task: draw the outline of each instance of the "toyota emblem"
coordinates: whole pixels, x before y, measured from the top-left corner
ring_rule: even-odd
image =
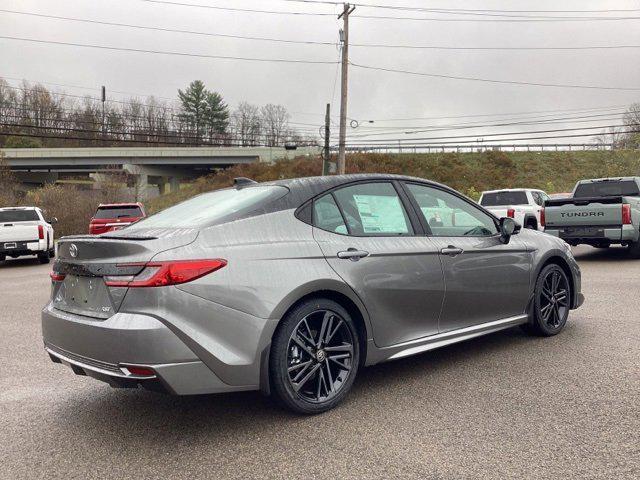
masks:
[[[69,248],[69,253],[72,258],[76,258],[78,254],[78,249],[76,245],[75,244],[71,244]]]

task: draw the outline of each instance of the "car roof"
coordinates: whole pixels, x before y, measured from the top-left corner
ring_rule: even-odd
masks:
[[[128,207],[142,207],[142,203],[131,202],[133,203],[120,203],[100,204],[99,203],[98,208],[103,208],[101,207],[107,208]]]
[[[483,191],[482,194],[490,193],[511,192],[523,192],[532,191],[530,192],[543,191],[538,189],[522,188],[513,188],[511,189],[503,189],[491,190]]]
[[[624,177],[610,177],[590,179],[584,179],[579,181],[578,184],[582,184],[599,182],[608,181],[639,181],[640,177],[634,176],[628,176]]]
[[[365,181],[369,180],[373,181],[390,180],[417,182],[450,189],[451,188],[433,181],[417,177],[392,174],[361,173],[363,174],[353,174],[322,176],[306,177],[271,181],[257,184],[258,185],[272,185],[283,186],[289,189],[296,199],[295,202],[301,204],[323,192],[349,183]]]
[[[0,211],[21,210],[39,210],[39,208],[37,207],[28,206],[24,207],[25,206],[21,207],[6,207],[0,208]]]

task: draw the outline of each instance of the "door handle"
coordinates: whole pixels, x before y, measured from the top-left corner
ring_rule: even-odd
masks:
[[[450,245],[445,248],[440,249],[441,254],[446,255],[448,255],[454,257],[458,255],[463,253],[465,251],[461,248],[456,247],[454,246]]]
[[[358,250],[354,248],[350,248],[345,251],[341,251],[337,253],[337,257],[341,259],[349,259],[353,261],[356,261],[369,255],[369,252],[361,250]]]

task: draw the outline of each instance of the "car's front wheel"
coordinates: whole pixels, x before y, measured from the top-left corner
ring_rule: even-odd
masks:
[[[302,302],[287,314],[280,324],[273,338],[270,357],[270,375],[272,391],[277,399],[286,407],[299,413],[308,414],[317,414],[331,409],[343,400],[351,388],[358,370],[360,353],[358,332],[350,315],[342,306],[331,300],[323,298],[314,298]]]
[[[549,264],[542,269],[536,282],[532,311],[526,329],[532,333],[543,336],[551,336],[560,333],[566,324],[570,309],[572,295],[570,282],[564,270],[558,264]]]

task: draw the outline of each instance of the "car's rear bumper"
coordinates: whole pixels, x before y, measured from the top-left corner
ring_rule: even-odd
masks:
[[[135,387],[139,386],[181,395],[228,392],[259,389],[261,385],[263,354],[270,341],[270,331],[255,330],[255,339],[246,338],[246,345],[254,345],[255,351],[245,359],[232,355],[230,348],[222,343],[228,335],[238,342],[243,342],[237,331],[221,330],[216,337],[215,330],[200,331],[184,317],[174,323],[168,313],[165,318],[139,313],[117,313],[105,320],[96,319],[62,311],[49,304],[42,312],[42,329],[45,348],[54,361],[71,366],[75,373],[91,376],[117,387]],[[240,312],[220,310],[221,306],[207,302],[209,326],[215,329],[217,316],[226,314],[223,322],[235,325],[238,331],[246,320]],[[133,365],[151,368],[157,374],[152,378],[142,378],[129,374],[125,367]],[[205,301],[195,297],[183,310],[202,317],[196,304]],[[178,291],[176,295],[188,295]],[[263,327],[270,323],[262,321]]]
[[[18,257],[18,256],[35,255],[41,254],[47,249],[44,241],[35,240],[33,241],[3,242],[0,242],[0,255]]]
[[[581,244],[595,245],[612,244],[619,244],[639,241],[638,232],[634,225],[620,225],[622,226],[582,227],[558,227],[554,226],[545,228],[545,233],[561,238],[567,242],[574,245]],[[595,233],[586,235],[580,232],[581,228],[593,229]]]

